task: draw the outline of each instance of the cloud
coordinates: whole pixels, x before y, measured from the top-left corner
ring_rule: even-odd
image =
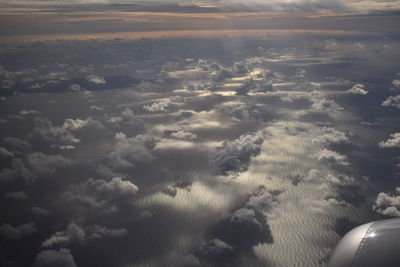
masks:
[[[128,138],[124,133],[120,132],[115,135],[116,144],[111,152],[107,156],[107,160],[106,164],[113,170],[118,169],[123,169],[130,168],[134,167],[136,162],[150,162],[155,158],[149,149],[151,145],[144,137],[139,135],[132,138]]]
[[[31,210],[31,214],[35,216],[47,216],[51,213],[49,211],[38,207],[32,207]]]
[[[37,232],[37,229],[34,223],[23,224],[16,227],[11,226],[10,224],[4,223],[0,226],[0,236],[11,239],[18,239],[31,235],[36,232]]]
[[[278,204],[278,203],[272,193],[263,188],[257,193],[256,194],[251,196],[246,204],[247,207],[262,212],[266,213],[270,212],[276,208],[277,208]]]
[[[400,89],[400,79],[396,79],[392,81],[392,83],[393,87],[390,89],[395,90]]]
[[[391,134],[391,138],[385,141],[381,141],[379,144],[380,147],[383,148],[387,148],[400,147],[400,132],[398,133]]]
[[[347,161],[347,157],[338,153],[337,152],[326,149],[324,149],[320,151],[314,156],[319,160],[317,161],[335,164],[340,165],[349,165],[349,163]]]
[[[390,195],[386,193],[382,192],[378,194],[378,195],[373,206],[373,209],[378,212],[385,215],[390,216],[400,217],[400,189],[398,186],[395,191],[397,193],[394,195]]]
[[[37,255],[36,260],[34,267],[77,267],[77,266],[72,255],[70,250],[68,249],[61,249],[59,250],[46,250],[42,251]]]
[[[15,137],[6,137],[3,139],[3,143],[5,147],[9,149],[12,153],[17,154],[20,152],[25,152],[30,150],[31,148],[31,146],[29,142]]]
[[[335,112],[342,111],[343,109],[342,107],[337,104],[334,100],[332,100],[322,97],[314,97],[310,99],[313,103],[311,107],[314,110],[320,111]]]
[[[18,191],[14,192],[9,192],[5,194],[5,197],[8,198],[13,199],[17,199],[22,200],[27,199],[27,196],[25,192],[23,191]]]
[[[191,91],[206,90],[212,91],[216,89],[217,83],[211,80],[198,80],[196,81],[189,81],[185,82],[184,87],[187,90]]]
[[[322,130],[322,134],[317,137],[313,139],[313,142],[319,142],[325,144],[332,144],[345,143],[349,140],[345,133],[342,132],[330,127],[323,127]]]
[[[234,224],[243,224],[250,225],[253,227],[261,229],[262,228],[261,223],[257,220],[255,212],[253,209],[243,208],[240,209],[235,211],[230,219],[230,222]]]
[[[63,246],[71,244],[85,244],[91,240],[96,239],[108,237],[120,237],[124,236],[128,234],[127,230],[122,228],[120,229],[112,229],[97,225],[90,227],[85,230],[80,226],[72,222],[66,227],[68,228],[64,231],[57,232],[43,242],[42,243],[41,247],[45,248],[49,248],[59,246]]]
[[[128,232],[127,230],[123,228],[119,229],[111,229],[97,225],[96,225],[89,231],[91,231],[91,235],[90,238],[99,239],[97,238],[110,237],[120,237],[124,236],[128,234]]]
[[[27,156],[27,161],[30,167],[31,173],[35,176],[49,176],[53,175],[58,167],[64,167],[73,165],[74,163],[73,161],[64,157],[60,155],[47,155],[41,152],[36,152]]]
[[[47,119],[38,117],[33,120],[35,127],[31,133],[31,137],[36,137],[46,141],[54,143],[71,144],[75,144],[80,142],[80,140],[76,138],[68,131],[64,127],[53,126],[51,122]]]
[[[171,133],[170,136],[171,137],[179,140],[183,140],[192,141],[197,139],[197,135],[190,132],[182,131],[184,130],[179,130],[179,131]]]
[[[63,128],[67,131],[76,131],[86,128],[102,129],[105,127],[99,122],[94,120],[90,117],[89,116],[86,120],[76,119],[76,120],[68,118],[64,121],[64,123],[62,127]]]
[[[222,146],[218,148],[216,153],[213,158],[212,161],[219,171],[220,173],[225,174],[231,171],[241,171],[246,170],[251,157],[258,155],[261,151],[261,146],[264,140],[264,133],[260,131],[253,134],[242,135],[238,139],[231,141],[225,141]]]
[[[126,198],[130,199],[135,198],[139,190],[137,186],[129,181],[124,181],[119,177],[113,177],[110,182],[106,182],[105,180],[101,179],[94,180],[93,178],[89,178],[85,185],[88,187],[93,189],[96,193],[107,196],[109,198]]]
[[[86,77],[87,81],[89,81],[89,82],[97,85],[101,84],[105,84],[106,82],[104,78],[104,77],[96,75],[92,74],[94,75],[90,75]]]
[[[336,185],[352,183],[354,181],[353,177],[342,175],[337,176],[330,173],[324,173],[317,169],[311,169],[306,176],[302,179],[304,182],[318,184],[329,184]]]
[[[166,112],[169,105],[169,103],[165,101],[160,101],[162,102],[156,102],[150,105],[147,105],[143,106],[143,109],[150,112]]]
[[[47,248],[66,245],[70,243],[78,243],[83,244],[85,240],[86,233],[85,232],[81,227],[74,223],[70,223],[65,231],[57,232],[43,242],[42,241],[41,247],[46,248]]]
[[[207,242],[203,243],[200,250],[201,258],[205,259],[206,261],[217,262],[223,262],[227,259],[231,258],[233,254],[234,250],[233,249],[230,245],[219,239],[212,239]]]
[[[395,95],[397,96],[390,96],[380,105],[387,107],[395,107],[399,109],[400,109],[400,95]]]
[[[369,93],[367,92],[369,91],[365,90],[365,85],[359,83],[355,85],[351,88],[345,91],[348,94],[356,94],[365,95]]]
[[[0,147],[0,158],[7,158],[11,157],[10,158],[14,157],[14,154],[6,149],[2,147]]]
[[[264,79],[257,79],[249,78],[247,79],[246,79],[241,87],[237,89],[237,93],[240,95],[242,94],[246,94],[250,92],[255,93],[264,93],[271,92],[275,91],[272,82],[268,80]]]

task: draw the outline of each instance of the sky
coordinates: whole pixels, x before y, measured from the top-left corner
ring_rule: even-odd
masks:
[[[326,266],[333,249],[346,232],[358,225],[381,219],[400,217],[400,31],[400,1],[260,1],[122,1],[0,1],[0,222],[0,266],[67,267],[116,266],[236,267],[257,266]]]

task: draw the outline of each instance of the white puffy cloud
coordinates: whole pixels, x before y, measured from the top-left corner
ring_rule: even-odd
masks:
[[[351,88],[347,90],[346,91],[347,94],[356,94],[365,95],[369,93],[367,92],[369,91],[365,90],[365,85],[359,83],[355,85]]]
[[[93,75],[95,74],[91,75],[90,75],[85,78],[89,81],[89,82],[97,85],[98,84],[105,84],[106,82],[104,78],[104,77],[97,75]]]
[[[160,101],[162,102],[156,102],[150,105],[147,105],[143,106],[143,109],[150,112],[163,112],[167,111],[167,107],[169,106],[169,103],[165,101]]]
[[[304,182],[318,184],[336,184],[336,185],[352,183],[354,181],[353,177],[350,177],[345,175],[341,175],[337,176],[330,173],[325,173],[317,169],[310,169],[308,173],[303,179]]]
[[[395,95],[397,96],[390,96],[380,105],[387,107],[395,107],[399,109],[400,109],[400,95]]]
[[[190,132],[187,132],[183,130],[179,130],[179,131],[171,133],[170,136],[171,137],[180,140],[186,140],[190,141],[195,140],[197,139],[197,135]]]
[[[17,199],[22,200],[27,199],[27,196],[25,192],[23,191],[18,191],[14,192],[9,192],[5,194],[5,197],[8,198],[13,199]]]
[[[392,216],[400,217],[400,189],[398,186],[396,189],[396,194],[394,195],[390,195],[388,194],[383,192],[379,193],[377,197],[373,206],[373,209],[380,213],[385,215]]]
[[[347,157],[338,153],[337,152],[326,149],[324,149],[320,151],[314,156],[320,161],[323,162],[332,163],[340,165],[349,165],[349,163],[347,161]]]
[[[331,144],[344,143],[348,142],[348,138],[345,133],[342,132],[330,127],[323,127],[322,130],[322,134],[317,137],[313,139],[313,142],[320,142],[326,144]]]
[[[129,168],[134,167],[136,162],[146,162],[153,161],[154,157],[151,152],[146,145],[147,140],[142,136],[138,136],[131,138],[127,138],[124,133],[117,133],[115,136],[116,144],[113,150],[107,156],[107,166],[113,169]]]
[[[400,132],[398,133],[391,134],[391,138],[385,141],[381,141],[379,144],[379,145],[381,148],[385,148],[400,147]]]
[[[34,267],[77,267],[77,266],[72,255],[70,250],[68,249],[61,249],[59,250],[46,250],[42,251],[37,255],[36,260]]]
[[[0,226],[0,236],[11,239],[19,239],[32,234],[36,232],[37,231],[36,227],[33,223],[23,224],[16,227],[11,226],[10,224],[4,223]]]
[[[264,140],[264,133],[260,131],[253,134],[242,135],[238,139],[231,141],[225,141],[222,146],[218,148],[216,153],[212,160],[217,168],[221,173],[225,173],[231,171],[238,171],[245,170],[249,161],[250,161],[251,157],[259,154],[261,150],[261,146]]]

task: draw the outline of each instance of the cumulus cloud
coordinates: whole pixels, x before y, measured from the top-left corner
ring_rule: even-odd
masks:
[[[317,161],[335,164],[340,165],[349,165],[349,163],[347,161],[347,157],[338,153],[337,152],[326,149],[324,149],[320,151],[314,156],[319,160]]]
[[[36,207],[32,207],[31,210],[31,214],[35,216],[47,216],[51,213],[47,210],[42,208]]]
[[[27,196],[25,192],[23,191],[18,191],[14,192],[9,192],[5,194],[5,197],[8,198],[13,199],[17,199],[22,200],[27,199]]]
[[[88,242],[93,239],[96,239],[108,237],[120,237],[124,236],[128,234],[127,230],[122,228],[120,229],[112,229],[97,225],[92,226],[94,227],[89,227],[85,230],[80,226],[72,222],[66,227],[68,228],[64,231],[57,232],[43,242],[42,243],[41,247],[46,248],[50,248],[59,246],[63,246],[74,243],[77,244],[84,244]]]
[[[396,79],[392,81],[392,86],[394,86],[390,89],[395,90],[396,90],[400,89],[400,79]]]
[[[324,173],[321,171],[317,169],[310,169],[308,173],[303,179],[304,182],[318,184],[331,184],[336,185],[352,183],[354,181],[353,177],[351,177],[344,175],[336,175],[329,173]]]
[[[190,132],[187,132],[183,130],[179,130],[179,131],[171,133],[170,136],[171,137],[180,140],[185,140],[190,141],[195,140],[197,139],[197,135]]]
[[[151,141],[146,140],[143,136],[138,135],[138,136],[132,138],[128,138],[125,134],[120,132],[115,135],[116,144],[113,149],[107,156],[107,166],[113,169],[121,169],[130,168],[134,167],[136,162],[149,162],[155,159],[150,150],[151,146],[152,146]]]
[[[86,77],[87,81],[89,81],[89,82],[97,85],[100,84],[105,84],[106,82],[104,78],[104,77],[96,75],[90,75]]]
[[[223,261],[227,258],[233,257],[232,256],[234,250],[230,245],[219,239],[213,239],[202,244],[200,254],[201,252],[201,257],[208,261],[217,262]]]
[[[333,100],[322,97],[314,97],[310,99],[313,103],[311,107],[314,110],[320,111],[337,112],[342,110],[344,109],[340,106]]]
[[[64,167],[69,166],[74,164],[75,163],[71,160],[63,157],[64,156],[58,155],[47,155],[41,152],[36,152],[27,156],[27,161],[30,167],[31,173],[35,176],[50,176],[55,173],[56,169],[59,167]]]
[[[90,117],[88,117],[88,118],[84,120],[78,119],[73,119],[67,118],[64,122],[63,126],[61,127],[68,131],[76,131],[80,130],[84,128],[88,128],[101,129],[105,127],[99,122],[94,120]]]
[[[246,170],[251,157],[255,156],[259,154],[261,150],[261,146],[264,140],[264,133],[260,131],[253,134],[242,135],[238,139],[231,141],[225,141],[222,146],[218,148],[216,153],[212,160],[212,161],[219,171],[220,173],[224,174],[230,171],[241,171]]]
[[[264,79],[259,79],[247,78],[241,87],[237,89],[237,93],[240,94],[246,94],[250,92],[255,93],[262,93],[273,92],[274,90],[272,82],[268,80]]]
[[[150,112],[166,112],[169,105],[169,103],[165,101],[160,101],[162,102],[156,102],[150,105],[147,105],[143,106],[143,109]]]
[[[379,144],[379,145],[381,148],[385,148],[400,147],[400,132],[398,133],[391,134],[391,138],[385,141],[381,141]]]
[[[262,228],[261,223],[257,220],[255,211],[252,209],[245,208],[241,208],[241,209],[235,211],[230,219],[231,223],[236,224],[242,224],[251,225],[255,227],[260,229]]]
[[[46,248],[48,248],[56,246],[62,246],[71,243],[84,243],[86,234],[85,233],[85,232],[81,227],[74,223],[70,223],[67,227],[68,228],[64,231],[57,232],[43,242],[42,241],[41,247]]]
[[[0,236],[11,239],[19,239],[33,234],[38,231],[34,223],[23,224],[16,227],[11,226],[10,224],[4,223],[0,226]]]
[[[204,90],[208,90],[212,91],[216,88],[217,84],[217,83],[211,80],[197,80],[195,81],[189,81],[185,82],[184,87],[186,90],[193,91]]]
[[[379,193],[377,197],[373,206],[373,209],[378,212],[385,215],[391,216],[400,217],[400,187],[397,187],[395,191],[396,195],[391,195],[383,192]]]
[[[134,184],[129,181],[125,181],[118,177],[113,177],[110,182],[106,182],[105,180],[101,179],[96,179],[91,178],[84,184],[88,187],[93,189],[97,193],[105,195],[109,198],[133,198],[138,194],[139,188]]]
[[[10,158],[14,157],[14,154],[6,149],[2,147],[0,147],[0,158]]]
[[[77,266],[72,255],[70,250],[68,249],[62,249],[58,250],[46,250],[42,251],[37,255],[36,260],[34,267],[53,267],[57,266],[58,267],[77,267]]]
[[[128,232],[127,230],[123,228],[119,229],[111,229],[97,225],[95,225],[90,231],[91,233],[90,238],[96,239],[106,237],[120,237],[124,236],[128,234]]]
[[[119,116],[114,116],[108,119],[107,122],[108,123],[112,124],[115,127],[119,127],[122,125],[121,124],[129,126],[139,126],[143,124],[142,120],[136,116],[130,108],[125,108],[121,113]]]
[[[262,188],[260,191],[250,197],[246,205],[249,208],[260,211],[266,213],[270,212],[276,208],[277,208],[278,204],[278,203],[273,194],[265,189],[266,188]]]
[[[367,92],[369,91],[365,90],[365,85],[359,83],[355,85],[351,88],[347,90],[346,91],[347,94],[356,94],[365,95],[369,93]]]
[[[395,95],[397,96],[390,96],[380,105],[387,107],[394,107],[400,109],[400,95]]]
[[[39,138],[46,141],[54,143],[71,144],[75,144],[80,142],[80,140],[76,138],[68,131],[65,128],[57,126],[53,126],[51,122],[47,119],[38,117],[34,119],[34,123],[35,127],[30,135],[33,137]]]
[[[14,154],[19,154],[17,153],[25,152],[31,149],[31,146],[29,142],[25,140],[20,139],[15,137],[5,137],[3,140],[3,142],[4,146]]]
[[[313,142],[320,142],[326,144],[331,144],[344,143],[348,142],[348,138],[345,133],[342,132],[330,127],[324,127],[323,126],[321,135],[313,139]]]

